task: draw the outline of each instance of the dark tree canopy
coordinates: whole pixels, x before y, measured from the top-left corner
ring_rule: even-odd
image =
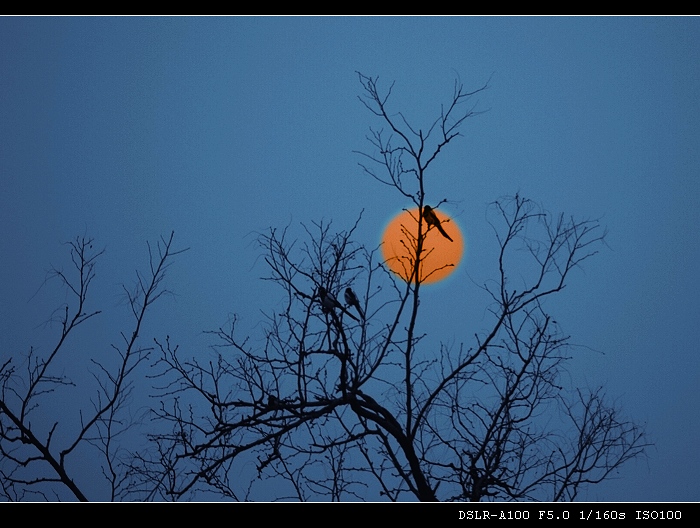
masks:
[[[487,215],[499,247],[492,276],[481,286],[489,299],[489,327],[466,330],[460,343],[451,345],[421,331],[420,322],[431,301],[422,297],[421,266],[429,250],[425,235],[435,224],[426,205],[438,208],[444,201],[431,196],[432,162],[447,151],[475,111],[470,100],[487,86],[469,92],[457,81],[451,98],[428,128],[418,128],[389,106],[393,85],[382,91],[378,79],[358,74],[362,89],[361,101],[379,123],[369,131],[369,150],[360,154],[362,170],[420,211],[405,238],[411,280],[404,281],[387,271],[377,252],[354,238],[362,214],[350,228],[338,229],[330,222],[309,222],[300,233],[273,228],[259,238],[270,280],[280,289],[285,306],[266,315],[262,339],[241,334],[236,317],[212,332],[214,359],[202,360],[163,337],[150,346],[138,345],[139,327],[148,307],[164,292],[161,282],[172,255],[172,238],[160,242],[158,255],[151,254],[151,271],[127,297],[135,316],[135,329],[116,350],[123,363],[116,373],[104,369],[99,398],[71,444],[56,448],[51,433],[36,438],[28,416],[41,402],[42,386],[58,391],[64,381],[51,371],[62,340],[48,359],[29,355],[28,391],[15,390],[15,381],[22,376],[10,360],[1,366],[0,441],[4,498],[19,499],[35,484],[23,470],[34,462],[45,463],[43,481],[67,486],[79,500],[87,498],[72,480],[66,460],[76,445],[87,441],[103,456],[102,470],[112,489],[112,499],[189,499],[209,495],[234,499],[483,501],[487,500],[574,500],[583,486],[600,482],[630,459],[642,455],[647,445],[643,430],[610,404],[603,389],[583,390],[564,386],[562,377],[572,344],[547,311],[547,299],[562,294],[571,273],[599,251],[606,233],[598,221],[551,214],[536,203],[517,194],[492,202]],[[117,448],[128,392],[137,378],[136,368],[150,357],[155,391],[147,448],[126,452]],[[58,274],[77,298],[76,314],[62,317],[64,335],[93,316],[82,308],[97,256],[85,253],[85,240],[73,244],[74,261],[80,272],[79,286]],[[350,287],[356,296],[344,297]]]

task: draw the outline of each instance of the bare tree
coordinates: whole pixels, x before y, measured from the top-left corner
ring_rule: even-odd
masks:
[[[393,85],[382,93],[376,79],[358,74],[363,90],[361,102],[383,125],[369,134],[370,152],[361,153],[361,167],[371,178],[398,191],[418,211],[402,228],[404,280],[390,273],[376,254],[354,240],[362,214],[351,228],[337,231],[329,222],[312,223],[299,235],[290,228],[272,230],[259,238],[271,280],[283,294],[283,306],[267,314],[262,340],[241,336],[236,317],[210,333],[215,342],[209,361],[182,352],[167,336],[146,347],[139,336],[147,310],[167,291],[162,283],[173,256],[172,235],[149,250],[150,270],[124,291],[134,324],[107,358],[92,358],[93,396],[87,408],[76,402],[73,422],[66,418],[72,408],[47,419],[47,401],[74,388],[74,381],[62,373],[67,340],[101,311],[88,308],[88,295],[102,251],[93,250],[93,240],[80,236],[69,244],[74,271],[51,270],[50,277],[59,280],[73,300],[53,314],[61,331],[47,356],[30,349],[23,362],[11,357],[0,364],[0,499],[71,498],[88,500],[85,482],[75,476],[76,459],[94,451],[100,455],[95,469],[107,484],[109,499],[178,499],[216,495],[235,499],[420,500],[575,500],[582,486],[600,482],[629,460],[641,455],[647,445],[643,430],[608,402],[602,387],[589,391],[565,388],[562,378],[572,345],[546,310],[547,299],[561,294],[572,271],[597,252],[606,235],[598,221],[554,215],[520,195],[495,201],[487,213],[499,247],[493,277],[481,285],[489,300],[490,325],[453,347],[420,331],[423,311],[430,308],[420,289],[431,271],[424,266],[432,249],[426,236],[441,225],[428,201],[432,162],[458,137],[465,122],[477,113],[467,103],[487,86],[469,92],[457,81],[450,101],[426,129],[414,128],[402,114],[387,110]],[[158,404],[149,420],[149,446],[127,449],[125,435],[134,420],[130,404],[138,368],[151,357]]]
[[[167,292],[162,283],[173,256],[182,252],[172,249],[172,233],[169,238],[160,240],[154,251],[149,244],[150,269],[146,275],[137,272],[137,279],[133,288],[123,288],[133,317],[133,326],[129,332],[121,334],[122,343],[111,347],[111,354],[102,358],[92,358],[84,373],[91,372],[95,380],[94,395],[86,409],[81,403],[89,387],[84,380],[75,382],[64,374],[70,351],[69,341],[78,329],[100,314],[100,310],[89,308],[88,296],[96,274],[97,261],[105,251],[93,249],[93,239],[81,236],[68,243],[73,270],[65,271],[54,267],[46,278],[60,281],[71,299],[53,314],[50,323],[58,323],[59,331],[55,344],[47,355],[41,355],[32,347],[23,360],[10,356],[0,367],[0,498],[7,500],[23,500],[41,497],[51,500],[69,497],[83,501],[88,500],[90,488],[102,477],[106,481],[110,500],[117,500],[126,496],[129,479],[128,467],[122,463],[124,453],[120,446],[120,439],[133,422],[127,405],[132,394],[135,370],[146,360],[154,346],[143,346],[140,334],[145,317],[154,302]],[[76,477],[76,467],[83,466],[86,460],[100,460],[93,468],[94,472],[82,485]],[[72,408],[61,408],[55,416],[46,416],[50,398],[76,402]],[[78,399],[69,392],[79,384],[81,393]]]
[[[335,232],[331,223],[314,223],[300,236],[276,228],[260,238],[270,275],[284,294],[284,307],[268,315],[264,340],[239,335],[236,318],[214,332],[214,351],[209,362],[182,352],[167,339],[157,341],[161,404],[154,412],[166,429],[151,435],[153,449],[135,454],[130,465],[131,489],[147,498],[179,499],[210,491],[233,499],[422,500],[574,500],[583,485],[600,482],[629,460],[642,454],[647,445],[643,430],[608,403],[602,388],[587,392],[563,387],[561,375],[572,344],[545,309],[546,300],[561,293],[572,271],[595,254],[606,236],[598,221],[553,215],[519,195],[493,202],[488,215],[500,248],[493,278],[482,285],[490,300],[491,326],[456,347],[439,344],[419,331],[419,321],[428,301],[421,297],[426,235],[433,223],[428,206],[431,163],[458,137],[464,124],[476,111],[467,103],[487,86],[469,92],[457,81],[450,101],[426,130],[412,126],[402,114],[387,110],[393,85],[382,93],[376,79],[358,74],[363,90],[362,103],[382,124],[368,136],[372,151],[362,154],[364,172],[376,180],[393,188],[419,209],[414,225],[404,227],[410,277],[405,282],[387,272],[378,257],[353,240],[356,226]],[[340,302],[347,287],[359,294],[361,312]]]

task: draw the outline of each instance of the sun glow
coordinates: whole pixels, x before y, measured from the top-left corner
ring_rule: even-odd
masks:
[[[461,260],[464,249],[464,241],[460,230],[456,223],[449,216],[437,210],[433,210],[441,225],[452,241],[446,238],[433,226],[428,227],[424,220],[422,229],[424,240],[419,275],[421,283],[425,284],[437,282],[446,278],[455,270]],[[418,230],[419,208],[405,210],[392,219],[387,226],[382,237],[382,252],[386,264],[391,271],[405,281],[413,280],[418,239]]]

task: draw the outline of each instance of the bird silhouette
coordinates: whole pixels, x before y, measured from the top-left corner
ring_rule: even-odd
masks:
[[[348,306],[353,306],[357,311],[362,319],[364,320],[365,316],[358,299],[356,295],[353,290],[349,287],[347,287],[344,293],[345,301]]]
[[[356,321],[360,321],[343,307],[343,306],[336,298],[333,294],[329,292],[323,287],[319,285],[318,290],[318,294],[320,298],[323,313],[329,314],[327,313],[333,313],[336,308],[340,310]]]
[[[446,238],[452,242],[453,240],[445,231],[441,225],[441,223],[437,216],[431,207],[426,204],[423,209],[423,217],[428,225],[429,226],[435,226],[442,235]]]

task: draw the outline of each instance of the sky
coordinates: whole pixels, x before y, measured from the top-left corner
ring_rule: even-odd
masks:
[[[448,209],[466,239],[464,259],[449,279],[426,289],[424,300],[439,306],[426,324],[445,341],[467,339],[486,325],[485,305],[477,305],[478,284],[494,274],[494,240],[484,214],[490,201],[518,192],[550,210],[599,220],[608,230],[607,247],[573,274],[563,296],[550,307],[564,330],[580,346],[568,367],[572,382],[580,386],[603,385],[626,415],[645,426],[653,446],[645,459],[629,463],[613,479],[588,490],[580,499],[622,501],[699,501],[700,322],[698,264],[700,257],[700,19],[692,17],[1,17],[0,28],[0,360],[24,353],[33,345],[44,351],[56,329],[43,324],[64,298],[54,285],[41,286],[51,265],[66,263],[66,241],[88,234],[106,251],[98,270],[94,305],[106,313],[73,343],[76,368],[118,335],[129,319],[119,288],[147,263],[147,243],[175,231],[175,247],[188,247],[169,270],[168,285],[176,295],[156,307],[143,332],[152,336],[168,334],[184,346],[206,348],[205,330],[218,328],[235,312],[253,333],[264,311],[282,302],[279,291],[260,279],[267,271],[255,238],[268,230],[323,220],[346,230],[363,214],[356,234],[359,242],[375,249],[390,218],[411,204],[362,172],[356,151],[366,150],[368,128],[379,124],[356,97],[362,93],[356,72],[379,77],[381,87],[395,83],[389,105],[419,127],[427,127],[449,99],[456,77],[469,89],[489,85],[471,101],[480,113],[465,123],[462,136],[440,156],[429,191],[429,200],[449,199]]]

